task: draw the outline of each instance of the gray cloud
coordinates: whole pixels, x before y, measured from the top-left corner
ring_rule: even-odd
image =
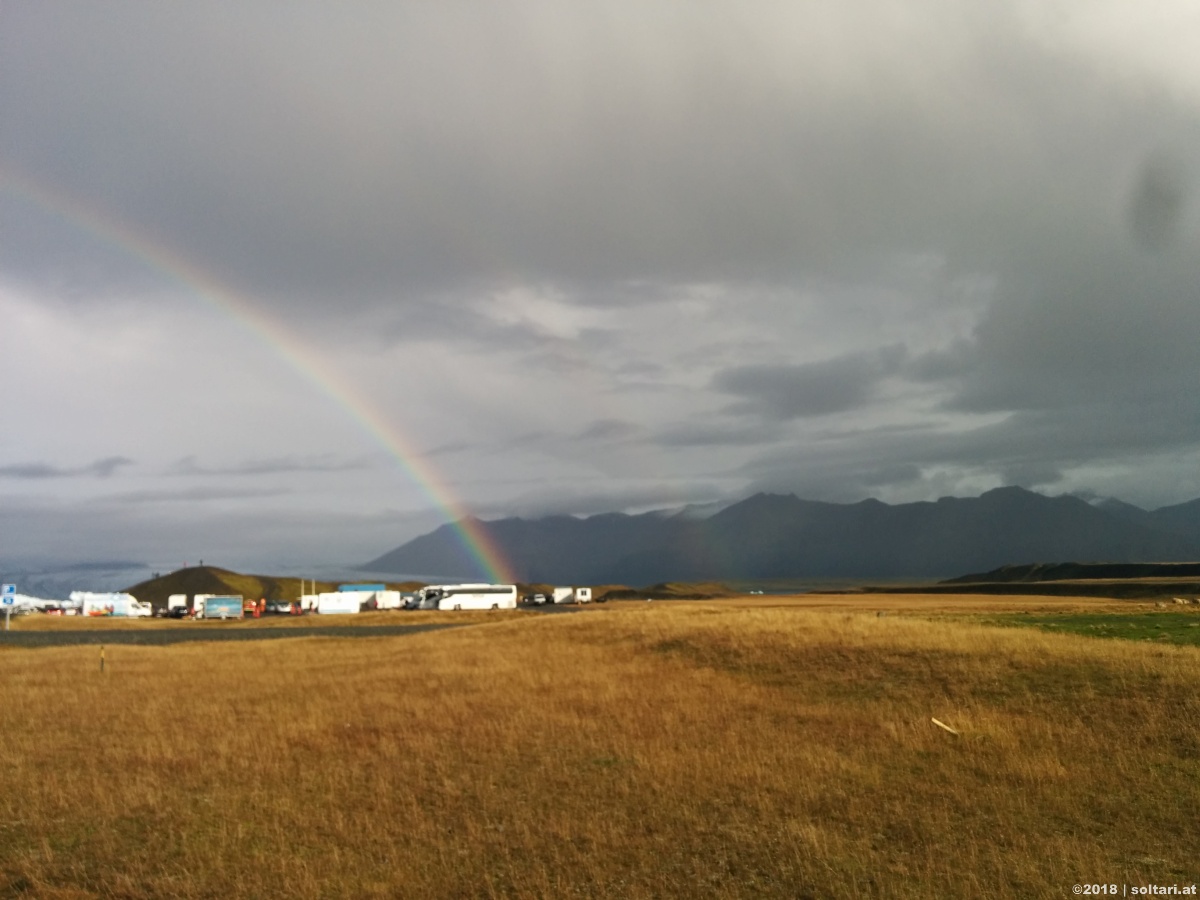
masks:
[[[166,504],[229,501],[245,502],[266,498],[280,497],[292,492],[286,488],[212,488],[168,489],[129,491],[104,495],[91,501],[93,505],[102,506],[142,504]]]
[[[1188,184],[1182,165],[1175,159],[1161,157],[1146,159],[1141,169],[1130,200],[1128,215],[1131,232],[1140,244],[1148,250],[1157,251],[1169,245],[1176,235],[1187,200]]]
[[[882,493],[892,498],[921,499],[939,495],[969,493],[1002,483],[1071,492],[1088,490],[1089,482],[1069,473],[1082,471],[1096,485],[1122,483],[1108,474],[1139,465],[1138,460],[1153,460],[1151,467],[1176,474],[1161,479],[1142,473],[1141,484],[1131,495],[1127,481],[1120,494],[1148,506],[1170,502],[1179,494],[1170,482],[1194,464],[1195,448],[1200,441],[1200,399],[1184,405],[1169,401],[1164,408],[1143,408],[1139,403],[1112,407],[1104,405],[1012,414],[996,422],[965,429],[948,430],[933,423],[920,427],[820,435],[803,445],[803,453],[781,448],[760,454],[743,468],[756,489],[792,491],[817,499],[853,500]]]
[[[521,510],[587,511],[711,500],[770,487],[831,499],[919,499],[1019,480],[1055,489],[1110,491],[1140,503],[1200,496],[1192,340],[1200,330],[1200,227],[1193,160],[1200,151],[1200,73],[1151,13],[1137,6],[1013,2],[614,4],[586,8],[539,0],[486,4],[156,6],[6,4],[0,34],[0,302],[10,367],[0,399],[16,427],[5,433],[7,459],[46,460],[48,446],[100,458],[109,446],[137,446],[138,467],[121,456],[80,467],[39,462],[0,467],[13,493],[97,514],[97,478],[120,474],[132,534],[186,533],[188,500],[245,528],[254,502],[278,512],[278,549],[313,537],[307,517],[439,516],[438,503],[500,514]]]
[[[898,345],[867,353],[856,353],[817,362],[788,365],[752,365],[723,370],[712,380],[715,389],[746,399],[733,408],[784,420],[825,415],[859,408],[871,402],[880,382],[897,371],[904,358],[904,349]]]
[[[664,483],[632,485],[616,487],[602,483],[590,487],[586,482],[577,482],[566,488],[536,488],[524,492],[500,506],[483,506],[477,511],[482,515],[492,517],[506,516],[595,515],[621,510],[636,513],[662,509],[673,510],[689,504],[701,504],[725,500],[726,494],[719,484],[698,480],[685,486],[681,492],[681,485]]]
[[[763,446],[779,439],[787,433],[775,422],[765,422],[749,425],[744,421],[730,422],[705,420],[674,425],[663,429],[654,437],[654,441],[664,447],[673,448],[736,446]]]
[[[578,439],[584,441],[603,441],[627,439],[636,435],[641,431],[640,427],[632,423],[616,419],[602,419],[591,423],[577,435]]]
[[[1024,23],[999,3],[962,10],[931,3],[892,23],[922,43],[923,52],[873,39],[881,23],[899,17],[879,3],[848,10],[617,5],[605,12],[569,12],[545,3],[521,3],[524,15],[503,14],[483,4],[446,7],[400,4],[365,15],[331,15],[318,4],[294,4],[284,16],[202,7],[170,10],[114,5],[57,16],[12,13],[2,49],[13,72],[0,89],[0,156],[150,234],[264,298],[338,295],[341,304],[393,303],[422,289],[500,280],[576,283],[765,278],[858,271],[874,252],[944,246],[982,262],[997,238],[1019,242],[1095,209],[1098,197],[1059,189],[1046,204],[1046,147],[1070,162],[1075,182],[1096,188],[1113,175],[1108,158],[1136,145],[1124,122],[1155,132],[1166,106],[1027,41]],[[1102,112],[1090,121],[1079,114],[1086,104]]]
[[[124,456],[110,456],[95,461],[87,465],[75,467],[65,467],[42,463],[29,463],[0,466],[0,478],[32,480],[90,477],[99,478],[109,478],[121,468],[134,465],[134,461]]]
[[[178,476],[258,476],[276,474],[309,473],[338,473],[370,468],[371,462],[366,459],[337,459],[327,455],[306,458],[291,456],[246,461],[232,465],[216,466],[206,466],[198,463],[195,456],[184,457],[168,468],[168,474]]]

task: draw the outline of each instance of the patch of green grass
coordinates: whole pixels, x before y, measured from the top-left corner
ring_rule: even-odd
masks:
[[[1011,614],[991,616],[983,620],[988,624],[1023,627],[1032,627],[1044,630],[1095,637],[1168,643],[1181,645],[1200,646],[1200,613],[1164,611],[1160,612],[1136,614],[1111,613],[1093,614]]]

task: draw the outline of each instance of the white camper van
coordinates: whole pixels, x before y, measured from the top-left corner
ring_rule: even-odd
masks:
[[[151,603],[140,602],[130,594],[122,592],[112,592],[100,593],[84,591],[75,591],[70,594],[70,600],[78,606],[81,615],[88,616],[151,617],[153,612]]]

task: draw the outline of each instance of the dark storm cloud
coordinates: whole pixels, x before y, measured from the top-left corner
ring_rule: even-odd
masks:
[[[1147,259],[1115,262],[1097,258],[1084,270],[1050,279],[1004,302],[991,305],[976,329],[971,341],[924,360],[923,374],[959,380],[960,388],[948,408],[974,412],[1065,408],[1075,405],[1190,395],[1194,381],[1184,362],[1193,352],[1193,337],[1200,329],[1200,293],[1193,274],[1168,263],[1156,266]]]
[[[1200,330],[1200,247],[1194,203],[1200,111],[1190,69],[1173,73],[1148,46],[1142,68],[1102,47],[1072,43],[1071,24],[1089,13],[1052,3],[617,3],[585,6],[545,2],[425,4],[4,4],[0,13],[0,280],[105,308],[112,297],[156,296],[164,279],[144,266],[159,244],[339,357],[362,356],[351,378],[404,379],[402,421],[410,407],[452,484],[517,485],[551,457],[589,473],[661,464],[621,453],[699,461],[678,475],[699,493],[774,484],[851,497],[920,481],[937,468],[1043,483],[1090,465],[1126,465],[1196,446],[1191,344]],[[225,468],[184,459],[175,474],[259,475],[343,469],[266,442],[252,449],[255,459]],[[603,491],[563,475],[536,495],[545,508],[595,507]],[[110,473],[31,465],[0,468],[0,477],[34,479]],[[608,507],[676,491],[610,484]],[[164,451],[156,465],[199,452],[189,444]]]
[[[1152,126],[1161,104],[1095,81],[1093,72],[1027,43],[1021,23],[999,3],[965,9],[937,4],[899,16],[884,3],[838,12],[820,5],[809,8],[622,4],[584,9],[545,3],[363,6],[336,13],[322,4],[291,4],[286,12],[255,6],[56,5],[50,12],[23,5],[8,13],[0,50],[0,157],[265,297],[392,303],[398,290],[499,279],[593,283],[792,277],[799,273],[861,271],[874,254],[938,245],[984,261],[996,240],[1019,241],[1096,205],[1097,197],[1067,189],[1045,202],[1046,165],[1070,160],[1072,178],[1091,189],[1113,173],[1093,145],[1120,153],[1124,118]],[[1108,103],[1092,121],[1078,113],[1103,88]],[[875,39],[892,18],[903,31],[894,42]]]
[[[87,465],[75,467],[64,467],[43,463],[29,463],[0,466],[0,478],[31,480],[89,477],[102,478],[109,478],[121,468],[134,465],[134,461],[124,456],[112,456],[97,460]]]
[[[725,370],[714,376],[713,385],[717,390],[744,398],[744,402],[734,405],[734,411],[745,411],[783,420],[824,415],[860,408],[873,400],[875,390],[882,380],[895,373],[904,357],[904,347],[895,346],[868,353],[856,353],[818,362],[789,365],[761,365],[743,366]]]
[[[876,429],[855,433],[817,435],[799,451],[782,446],[754,458],[743,469],[755,489],[795,492],[815,499],[856,500],[877,493],[879,489],[919,485],[927,473],[954,473],[975,478],[994,478],[1005,484],[1052,488],[1061,485],[1065,470],[1081,466],[1138,465],[1138,461],[1176,454],[1186,460],[1200,442],[1200,398],[1147,399],[1018,413],[991,424],[950,431],[932,424],[899,429]],[[1151,486],[1147,479],[1147,495],[1163,497],[1163,484]],[[946,493],[952,492],[954,475],[945,475]]]

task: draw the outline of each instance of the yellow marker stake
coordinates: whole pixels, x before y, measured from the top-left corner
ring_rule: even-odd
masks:
[[[105,646],[101,645],[100,650],[100,670],[102,674],[105,669],[105,658],[104,647]]]

